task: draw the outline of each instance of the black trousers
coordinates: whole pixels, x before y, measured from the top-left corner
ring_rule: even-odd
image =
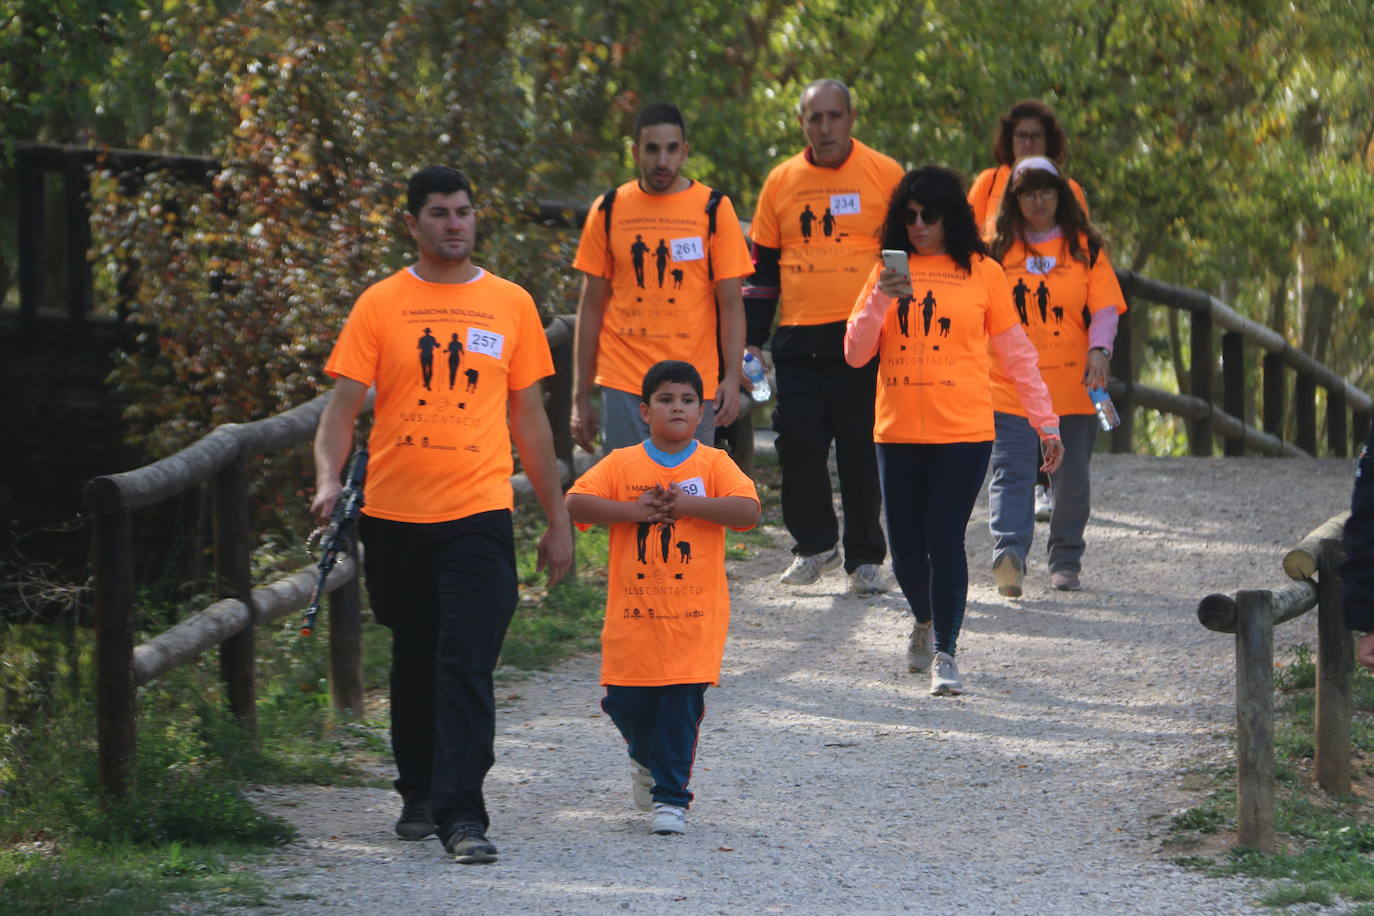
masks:
[[[861,564],[882,564],[887,551],[881,523],[881,495],[873,439],[877,360],[856,370],[839,358],[781,355],[775,346],[774,361],[778,397],[773,418],[782,475],[781,498],[784,524],[795,541],[792,553],[805,556],[828,551],[840,541],[840,526],[834,510],[828,463],[830,444],[834,440],[844,522],[843,533],[844,570],[851,573]]]
[[[395,786],[405,801],[430,801],[438,834],[445,841],[461,823],[489,824],[483,796],[483,782],[494,761],[495,711],[492,675],[518,597],[510,512],[501,509],[441,523],[420,524],[361,517],[360,534],[364,544],[366,582],[374,614],[393,634],[391,673],[391,738],[398,774]]]

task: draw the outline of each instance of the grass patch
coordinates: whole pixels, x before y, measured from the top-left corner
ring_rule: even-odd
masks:
[[[1353,681],[1352,768],[1354,791],[1350,797],[1332,797],[1316,786],[1312,768],[1316,667],[1310,648],[1297,646],[1292,661],[1276,671],[1275,734],[1276,805],[1275,822],[1281,851],[1273,856],[1238,847],[1213,855],[1183,855],[1171,861],[1215,875],[1239,875],[1273,881],[1260,901],[1275,908],[1342,905],[1374,915],[1374,805],[1367,800],[1374,796],[1374,675],[1358,667]],[[1229,765],[1207,774],[1208,794],[1200,804],[1172,817],[1166,845],[1192,852],[1200,846],[1213,846],[1236,828],[1235,768]]]

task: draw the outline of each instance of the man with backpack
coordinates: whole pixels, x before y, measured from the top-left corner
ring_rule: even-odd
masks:
[[[639,177],[603,194],[591,205],[572,266],[586,275],[578,308],[571,428],[575,439],[588,453],[595,450],[598,431],[604,452],[643,441],[649,433],[639,411],[642,378],[649,367],[665,359],[685,360],[697,367],[704,381],[706,408],[695,438],[714,445],[714,428],[731,424],[738,414],[745,324],[741,281],[754,270],[740,224],[728,197],[680,174],[689,151],[681,111],[672,103],[658,102],[643,107],[636,118],[633,154]],[[672,270],[644,270],[645,239],[665,243]],[[594,385],[601,387],[600,410],[593,403]]]

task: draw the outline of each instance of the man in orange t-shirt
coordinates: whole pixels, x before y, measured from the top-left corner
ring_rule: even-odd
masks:
[[[781,313],[771,349],[778,387],[774,421],[782,476],[781,498],[784,523],[793,539],[794,563],[781,575],[784,584],[806,585],[842,562],[856,594],[872,594],[887,590],[879,569],[887,553],[880,519],[881,499],[872,434],[877,361],[855,368],[845,362],[842,343],[850,310],[864,279],[878,260],[877,234],[892,191],[904,174],[900,164],[851,137],[856,114],[846,85],[826,78],[809,84],[802,93],[798,119],[809,146],[773,168],[764,184],[751,226],[756,265],[745,291],[748,346],[760,360],[781,298]],[[844,520],[842,561],[839,548],[840,528],[833,506],[827,456],[834,441]]]
[[[435,832],[460,863],[494,861],[482,786],[494,759],[495,713],[492,674],[517,598],[512,525],[511,439],[549,522],[538,546],[538,564],[555,583],[571,563],[571,533],[538,380],[554,370],[535,304],[523,289],[471,263],[476,221],[472,186],[461,171],[431,166],[409,178],[405,223],[418,248],[417,262],[370,287],[357,299],[325,368],[337,381],[315,437],[316,492],[310,511],[323,523],[340,497],[340,474],[353,440],[355,422],[370,386],[377,388],[364,505],[359,523],[368,591],[376,620],[392,630],[391,734],[403,807],[395,832],[404,839],[419,840]],[[466,383],[460,391],[433,384],[433,353],[444,336],[461,341]]]
[[[636,117],[633,155],[640,177],[600,196],[589,210],[572,267],[586,275],[578,308],[571,429],[578,444],[593,452],[599,431],[604,452],[643,441],[648,432],[639,412],[639,387],[646,370],[663,359],[681,359],[694,365],[703,376],[707,404],[696,437],[711,446],[716,426],[727,426],[738,416],[744,340],[742,280],[752,269],[747,245],[730,199],[680,174],[688,153],[683,116],[674,104],[659,102],[646,106]],[[601,412],[593,406],[593,387],[601,386]]]

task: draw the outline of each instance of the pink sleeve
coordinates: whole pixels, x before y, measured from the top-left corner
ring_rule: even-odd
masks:
[[[1041,435],[1044,427],[1058,427],[1059,418],[1053,411],[1051,398],[1039,370],[1036,350],[1019,323],[990,337],[990,348],[1006,373],[1011,377],[1033,428]]]
[[[1089,349],[1098,348],[1105,348],[1110,356],[1114,349],[1114,341],[1119,322],[1119,314],[1115,306],[1109,305],[1092,313],[1089,328]]]
[[[869,362],[878,350],[882,326],[893,299],[880,291],[875,285],[861,309],[852,315],[848,322],[843,346],[846,362],[853,367],[860,367]]]

